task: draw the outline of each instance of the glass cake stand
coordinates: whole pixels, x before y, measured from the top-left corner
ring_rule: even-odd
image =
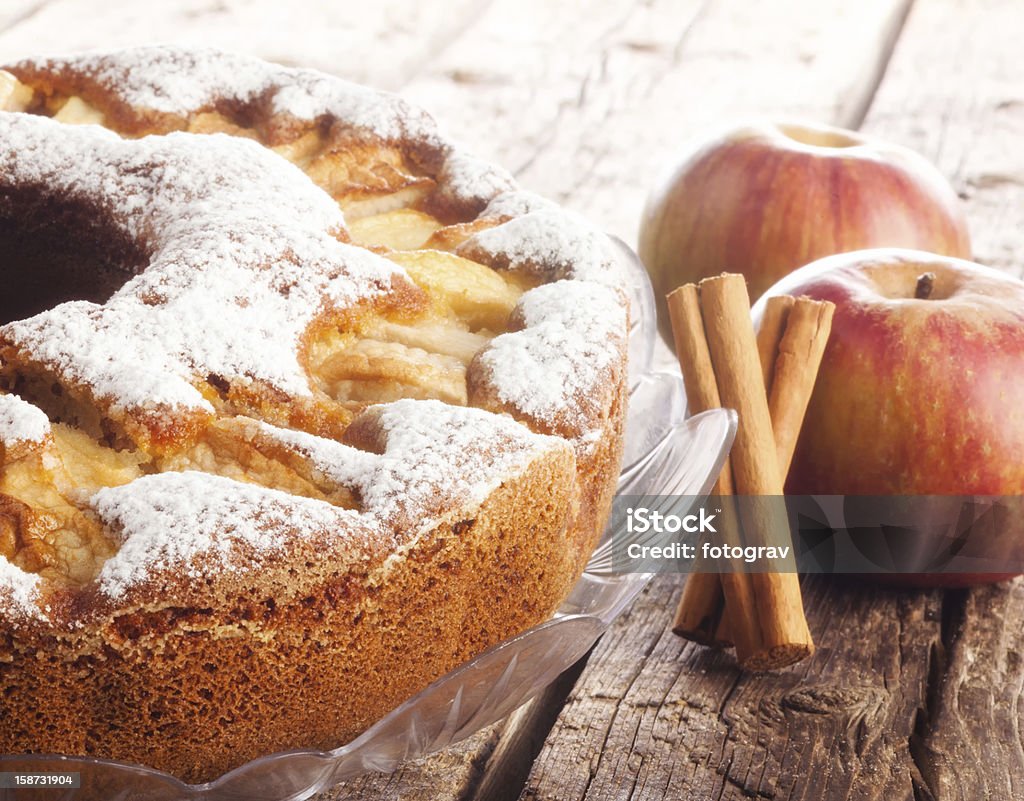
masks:
[[[100,799],[114,801],[301,801],[336,783],[373,771],[390,772],[407,760],[434,753],[498,721],[535,696],[584,655],[650,580],[651,574],[613,574],[606,572],[612,532],[609,528],[569,597],[549,620],[495,646],[432,683],[347,744],[331,751],[293,750],[258,758],[210,782],[189,786],[167,774],[142,766],[92,758],[48,755],[0,756],[0,772],[79,773],[81,788],[17,790],[17,799]],[[629,282],[633,323],[630,335],[630,401],[619,493],[634,495],[682,495],[697,498],[706,495],[718,474],[735,433],[735,414],[720,409],[687,418],[681,379],[676,370],[654,370],[656,347],[662,347],[656,329],[653,293],[642,266],[623,242],[613,240]]]

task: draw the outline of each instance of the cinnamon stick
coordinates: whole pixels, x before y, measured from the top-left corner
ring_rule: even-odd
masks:
[[[766,391],[770,390],[774,368],[775,357],[786,327],[790,313],[795,301],[792,296],[781,295],[772,297],[767,300],[759,329],[757,333],[757,343],[764,384]]]
[[[731,647],[732,643],[727,621],[725,597],[720,578],[717,572],[701,572],[701,561],[699,557],[694,563],[691,571],[687,578],[672,626],[672,631],[676,634],[703,645],[721,648]]]
[[[691,415],[722,406],[705,334],[696,284],[686,284],[666,296],[677,355],[683,377],[689,411]],[[701,572],[699,563],[695,563],[685,585],[672,628],[676,634],[706,645],[723,646],[731,644],[720,630],[725,608],[725,600],[717,573]],[[721,496],[733,493],[731,468],[727,458],[712,493]]]
[[[765,385],[768,389],[768,400],[780,470],[783,480],[788,472],[831,328],[834,304],[805,298],[798,298],[790,304],[784,333],[780,337]]]
[[[758,332],[758,352],[766,391],[770,390],[775,369],[775,358],[795,301],[792,295],[777,295],[768,299]],[[690,620],[697,616],[718,622],[715,633],[708,644],[719,645],[731,641],[728,616],[725,612],[725,595],[720,599],[709,596],[706,590],[705,597],[692,596],[688,602],[697,604],[683,612],[683,598],[676,613],[678,619]],[[772,430],[775,435],[775,447],[781,453],[788,446],[787,442],[780,442],[774,416],[772,416]],[[780,456],[779,465],[784,483],[793,453],[783,461]],[[710,612],[708,607],[699,606],[701,602],[717,602],[721,605]],[[769,391],[769,414],[772,410],[771,395]],[[796,439],[791,443],[796,448]]]
[[[767,497],[783,495],[783,484],[753,326],[745,281],[741,275],[725,275],[702,280],[699,289],[705,332],[722,403],[738,412],[740,420],[731,461],[736,492],[745,495]],[[803,659],[814,650],[804,614],[797,573],[752,573],[730,572],[721,574],[730,628],[740,666],[755,670],[775,669]],[[784,513],[780,514],[778,504],[754,502],[742,519],[744,543],[751,545],[768,545],[789,525]]]
[[[720,398],[704,328],[697,285],[687,283],[668,294],[667,299],[675,346],[688,357],[684,360],[681,355],[679,361],[691,415],[713,408],[720,408]]]

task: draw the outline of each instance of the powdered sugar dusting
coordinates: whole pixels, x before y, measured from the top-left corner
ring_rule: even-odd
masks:
[[[130,588],[146,580],[153,570],[178,570],[193,580],[227,570],[250,569],[264,557],[280,551],[292,539],[330,534],[343,537],[346,531],[367,529],[356,513],[319,501],[203,473],[187,472],[149,475],[123,486],[100,489],[89,502],[98,516],[122,538],[119,551],[104,564],[97,579],[102,593],[114,598],[122,597]]]
[[[223,135],[201,136],[174,134],[131,141],[92,126],[74,127],[27,115],[0,113],[0,134],[5,142],[0,169],[15,188],[36,191],[64,202],[81,202],[137,243],[150,260],[144,272],[124,285],[105,305],[74,301],[0,329],[0,338],[15,344],[67,381],[89,384],[97,395],[120,409],[155,404],[210,410],[194,385],[196,378],[210,373],[264,382],[291,395],[310,395],[308,380],[298,360],[297,345],[307,326],[326,308],[341,308],[389,290],[393,276],[405,274],[390,261],[335,239],[345,222],[336,204],[298,169],[255,143]]]
[[[438,177],[438,197],[445,203],[472,214],[479,213],[492,199],[513,189],[516,185],[511,175],[504,169],[457,149],[453,149],[449,152]]]
[[[557,211],[560,207],[552,201],[534,193],[524,190],[516,189],[509,191],[503,192],[492,199],[480,216],[485,219],[519,217],[531,213],[541,211]]]
[[[39,607],[39,576],[24,571],[0,554],[0,617],[6,617],[16,620],[20,618],[30,618],[45,619],[44,611]]]
[[[509,418],[478,409],[452,406],[436,401],[402,400],[369,409],[365,414],[373,418],[385,444],[381,454],[366,452],[303,433],[262,426],[264,432],[310,459],[323,474],[331,480],[358,493],[364,514],[409,536],[436,526],[441,519],[477,507],[503,482],[523,471],[538,455],[565,447],[559,440],[534,433]]]
[[[555,323],[584,335],[589,335],[602,338],[621,339],[626,331],[627,316],[625,300],[620,291],[600,285],[576,281],[561,281],[533,288],[522,296],[514,312],[514,318],[526,328]]]
[[[615,290],[595,283],[576,281],[562,281],[534,288],[523,295],[513,317],[524,326],[521,330],[498,336],[476,357],[501,401],[539,421],[554,421],[568,427],[575,436],[585,436],[590,428],[580,428],[586,421],[595,426],[599,420],[600,388],[610,386],[609,373],[621,357],[627,324],[627,310],[622,296]]]
[[[104,564],[98,579],[101,591],[116,599],[155,570],[181,570],[194,579],[210,569],[234,570],[251,566],[253,557],[278,552],[290,539],[332,532],[373,531],[380,537],[388,529],[406,538],[433,527],[442,519],[479,505],[503,481],[522,472],[535,457],[566,446],[558,439],[536,434],[513,420],[478,409],[450,406],[436,401],[403,400],[368,410],[386,443],[380,455],[309,434],[257,423],[260,434],[306,457],[326,479],[359,493],[362,511],[345,510],[322,502],[198,472],[167,473],[145,476],[124,486],[102,489],[89,501],[96,514],[122,539],[118,552]],[[244,559],[237,558],[240,546],[244,548]]]
[[[41,443],[50,435],[50,424],[46,415],[36,407],[16,396],[0,394],[0,445],[9,448],[20,443]]]
[[[170,46],[148,46],[46,59],[29,59],[10,66],[14,73],[26,69],[79,75],[136,109],[185,116],[225,102],[246,105],[266,102],[272,112],[310,121],[327,116],[343,121],[346,126],[390,141],[411,137],[424,141],[437,140],[436,126],[430,116],[395,95],[356,85],[311,69],[288,68],[245,55],[204,48],[186,48]]]
[[[304,120],[313,120],[323,116],[329,116],[342,122],[347,126],[366,131],[386,140],[395,141],[410,138],[425,142],[440,142],[434,121],[426,112],[410,104],[398,96],[355,84],[309,69],[280,68],[275,65],[265,65],[268,69],[264,84],[271,87],[273,112],[286,114]]]
[[[599,229],[577,215],[555,207],[540,207],[535,201],[525,200],[533,210],[494,227],[477,232],[458,248],[458,254],[503,269],[525,271],[548,281],[569,278],[622,286],[624,281],[618,255],[610,239]],[[497,210],[505,207],[518,210],[524,200],[520,197],[502,200],[494,209],[488,208],[483,216],[497,216]]]
[[[260,421],[255,421],[255,425],[262,436],[288,449],[309,461],[320,480],[342,486],[352,491],[358,491],[361,487],[351,480],[351,476],[364,476],[372,473],[379,458],[376,454],[358,449],[336,441],[297,430],[285,429]]]

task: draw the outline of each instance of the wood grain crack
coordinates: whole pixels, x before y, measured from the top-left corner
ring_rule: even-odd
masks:
[[[951,673],[950,666],[955,651],[958,646],[967,612],[968,590],[947,590],[941,600],[938,638],[932,643],[928,653],[927,682],[923,695],[924,704],[917,709],[911,734],[908,740],[908,748],[912,763],[912,785],[915,801],[934,801],[940,797],[939,761],[941,757],[928,745],[941,717],[942,707]]]
[[[567,670],[539,696],[512,715],[497,737],[496,747],[491,748],[479,761],[480,770],[459,796],[457,801],[470,801],[474,799],[486,799],[490,801],[511,801],[520,797],[533,764],[594,649]]]
[[[840,116],[838,125],[854,129],[860,128],[869,112],[879,87],[883,80],[908,18],[914,6],[914,0],[905,0],[902,5],[895,10],[894,19],[881,46],[877,52],[870,79],[865,83],[863,90]]]

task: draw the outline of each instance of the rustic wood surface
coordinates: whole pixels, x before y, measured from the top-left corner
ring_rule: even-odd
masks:
[[[616,0],[586,3],[537,0],[446,0],[438,5],[394,0],[373,3],[251,0],[189,0],[141,4],[130,0],[6,0],[0,7],[0,53],[5,60],[33,52],[167,40],[230,47],[290,63],[310,65],[405,94],[433,111],[449,131],[483,155],[509,166],[525,184],[591,216],[612,232],[633,243],[645,195],[687,135],[746,115],[804,116],[865,129],[923,151],[950,177],[967,204],[977,259],[1021,275],[1020,233],[1024,226],[1024,13],[1019,0]],[[539,699],[503,722],[434,757],[407,764],[391,776],[367,776],[317,797],[323,801],[362,798],[504,801],[508,799],[868,799],[938,801],[1024,798],[1024,583],[947,593],[882,591],[839,580],[810,580],[804,586],[810,621],[819,649],[810,661],[773,676],[739,674],[730,657],[680,640],[667,631],[682,579],[668,576],[657,579],[579,666]]]
[[[927,685],[932,651],[941,646],[942,596],[938,593],[865,593],[861,587],[837,581],[805,582],[805,601],[818,649],[814,657],[793,669],[772,675],[751,676],[740,673],[729,656],[680,640],[665,629],[680,583],[665,578],[658,580],[598,646],[538,758],[521,797],[531,799],[660,799],[664,797],[707,799],[910,799],[917,770],[908,746]]]

